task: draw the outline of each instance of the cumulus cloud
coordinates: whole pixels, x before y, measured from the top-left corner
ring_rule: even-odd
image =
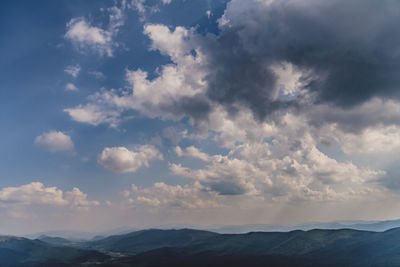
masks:
[[[20,186],[21,187],[5,187],[0,190],[0,203],[4,206],[10,205],[15,206],[15,205],[34,206],[70,206],[71,208],[86,209],[90,207],[99,205],[98,201],[91,201],[87,200],[87,194],[82,193],[76,186],[72,191],[66,192],[64,197],[64,192],[56,187],[45,187],[41,182],[32,182],[32,183]]]
[[[116,147],[104,148],[98,159],[98,163],[106,169],[116,173],[123,173],[136,172],[141,166],[149,167],[149,161],[156,159],[162,160],[163,158],[162,154],[153,146],[149,145],[138,146],[136,150],[130,150],[125,147]]]
[[[28,205],[32,204],[47,205],[65,205],[68,203],[63,197],[63,191],[54,187],[45,187],[42,183],[38,182],[32,182],[32,183],[18,187],[7,187],[0,190],[0,200],[3,202],[15,202],[24,204]]]
[[[231,0],[219,22],[220,33],[201,35],[193,28],[176,27],[172,28],[159,24],[146,24],[143,31],[151,41],[150,49],[169,57],[172,62],[158,68],[158,76],[150,79],[147,72],[140,69],[126,71],[126,80],[131,88],[121,91],[102,91],[90,97],[87,103],[66,110],[74,120],[95,125],[106,123],[116,127],[126,110],[135,110],[148,117],[177,121],[188,117],[193,129],[192,138],[211,138],[217,145],[229,149],[227,154],[210,155],[190,145],[186,148],[174,147],[178,157],[190,157],[202,160],[205,166],[196,170],[177,163],[170,163],[172,174],[188,178],[197,183],[206,191],[222,196],[261,196],[268,200],[277,198],[291,200],[348,200],[383,190],[376,181],[383,178],[387,172],[357,165],[350,160],[342,161],[326,154],[319,148],[319,144],[335,141],[346,154],[382,151],[398,147],[400,106],[395,88],[398,81],[397,69],[398,53],[396,36],[389,42],[384,41],[399,30],[395,27],[399,18],[392,9],[397,3],[385,0],[378,6],[372,1],[349,1],[338,0],[326,2],[314,1],[245,1]],[[162,134],[177,144],[180,140],[167,137],[176,135],[171,128]],[[129,158],[132,151],[118,147],[119,152]],[[91,109],[99,115],[84,119],[78,114],[92,114]],[[131,167],[121,167],[119,172],[127,172]],[[372,9],[375,13],[368,17]]]
[[[172,162],[169,167],[173,174],[189,178],[197,181],[205,187],[222,195],[261,195],[268,199],[279,197],[287,199],[329,200],[346,199],[360,196],[364,190],[374,190],[380,187],[375,183],[385,176],[385,171],[368,169],[357,166],[350,162],[341,162],[329,157],[318,149],[316,141],[308,130],[307,125],[297,117],[290,115],[286,115],[282,124],[276,125],[277,133],[287,133],[283,135],[272,135],[272,139],[268,142],[251,139],[243,140],[243,143],[232,148],[227,155],[208,155],[194,147],[189,147],[184,150],[179,147],[174,148],[177,155],[198,158],[207,163],[204,168],[192,169]],[[264,137],[268,137],[271,132],[266,131]],[[259,128],[266,128],[261,124]]]
[[[351,3],[337,0],[321,4],[317,1],[259,1],[253,0],[245,3],[234,0],[229,2],[219,25],[221,32],[217,35],[209,34],[205,36],[199,34],[193,29],[178,27],[172,30],[164,25],[146,24],[143,31],[152,41],[151,49],[168,56],[174,64],[165,65],[160,70],[160,76],[152,80],[147,79],[147,73],[140,70],[127,71],[127,79],[133,88],[122,96],[117,95],[109,100],[120,110],[135,109],[150,117],[161,117],[165,119],[180,119],[185,116],[191,118],[195,127],[207,120],[216,107],[222,107],[233,116],[244,107],[251,110],[258,120],[275,119],[285,112],[311,110],[315,104],[323,104],[347,112],[341,107],[352,108],[367,102],[375,97],[381,99],[388,96],[398,97],[396,92],[397,77],[396,66],[397,54],[386,51],[396,51],[395,42],[385,42],[385,36],[392,36],[391,30],[396,31],[398,17],[392,11],[397,4],[392,1],[385,1],[375,10],[373,1],[356,1]],[[365,18],[374,9],[373,20],[361,22],[361,18]],[[355,35],[348,34],[349,29],[369,28],[369,31],[357,30]]]
[[[92,124],[92,121],[82,120],[77,116],[73,116],[75,112],[81,113],[85,111],[94,109],[101,113],[105,110],[112,110],[116,112],[113,119],[118,119],[125,110],[133,109],[138,110],[143,114],[150,117],[161,117],[165,119],[179,120],[186,116],[193,118],[196,121],[204,119],[211,109],[210,103],[204,95],[205,89],[203,61],[200,51],[195,56],[190,52],[198,46],[191,38],[195,36],[193,30],[188,30],[178,26],[174,31],[170,31],[167,26],[159,25],[146,25],[144,31],[153,41],[151,49],[170,55],[175,64],[170,64],[162,67],[160,71],[160,76],[150,81],[147,73],[139,69],[134,71],[130,70],[126,70],[126,80],[133,88],[129,90],[121,93],[115,91],[105,91],[95,94],[89,98],[89,104],[77,106],[79,107],[65,109],[71,116],[75,120]],[[97,123],[110,123],[108,116],[101,116],[102,120]]]
[[[72,151],[74,148],[74,144],[71,138],[71,137],[60,131],[56,131],[52,130],[53,131],[46,132],[41,135],[36,137],[34,141],[35,144],[40,147],[44,149],[48,150],[52,152],[65,151]]]
[[[218,201],[221,197],[214,192],[206,191],[199,183],[189,184],[184,186],[178,185],[174,186],[166,184],[162,182],[158,182],[149,187],[141,189],[134,185],[132,185],[132,191],[126,191],[130,194],[124,194],[129,203],[134,206],[161,208],[187,208],[191,209],[196,208],[202,208],[219,207],[220,205]]]
[[[78,63],[77,65],[73,65],[67,66],[64,70],[64,72],[70,75],[75,78],[78,76],[81,70],[81,67]]]

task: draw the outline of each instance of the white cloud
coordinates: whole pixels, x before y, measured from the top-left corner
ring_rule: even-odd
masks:
[[[79,91],[79,89],[72,83],[67,83],[65,87],[65,90],[68,91]]]
[[[304,77],[311,77],[311,71],[307,71],[298,69],[292,64],[287,62],[280,62],[279,64],[275,64],[270,66],[270,68],[277,78],[274,95],[275,99],[282,95],[287,98],[292,97],[304,91],[305,86],[310,82],[310,79],[305,79]]]
[[[72,191],[65,193],[65,198],[63,191],[55,187],[45,187],[41,182],[32,182],[32,183],[20,186],[21,187],[5,187],[0,190],[0,203],[4,206],[13,208],[21,206],[69,206],[74,209],[87,209],[90,207],[99,205],[98,201],[91,201],[87,200],[87,194],[82,193],[76,186]]]
[[[106,9],[102,9],[108,13],[109,20],[106,28],[101,28],[103,27],[93,25],[83,17],[72,18],[67,24],[67,31],[64,37],[72,42],[75,47],[82,53],[93,52],[97,53],[102,56],[105,55],[110,57],[113,56],[114,49],[120,45],[117,42],[113,40],[118,33],[120,28],[125,24],[125,16],[124,12],[127,6],[126,0],[120,2],[116,2],[116,5]]]
[[[66,202],[67,200],[70,206],[79,210],[87,210],[91,207],[94,206],[98,206],[100,205],[98,201],[91,201],[87,199],[88,195],[80,191],[80,189],[76,187],[74,187],[72,191],[68,192],[66,192],[65,196]]]
[[[243,144],[236,144],[226,156],[220,155],[210,156],[194,147],[189,147],[183,151],[179,146],[175,148],[176,155],[198,158],[207,163],[204,168],[196,169],[191,169],[175,163],[170,164],[170,170],[176,175],[189,178],[201,183],[204,187],[224,195],[258,195],[263,196],[267,199],[275,198],[313,200],[343,200],[361,196],[365,192],[372,190],[381,190],[374,182],[386,175],[384,171],[367,169],[359,167],[350,162],[340,162],[322,153],[316,146],[316,141],[309,132],[307,126],[301,118],[290,115],[286,115],[281,125],[276,125],[277,129],[276,133],[286,133],[279,135],[273,135],[271,141],[260,141],[260,138],[254,139],[249,135],[247,140],[238,135]],[[263,132],[265,122],[259,124],[260,133],[265,133],[264,138],[269,137],[270,131]],[[226,127],[219,130],[226,131]]]
[[[65,205],[69,203],[63,198],[63,191],[54,187],[45,187],[42,183],[38,182],[32,182],[32,183],[20,186],[21,187],[7,187],[0,190],[0,201],[10,203],[20,203],[26,205],[57,205]]]
[[[204,78],[206,74],[204,67],[204,59],[201,52],[196,50],[196,41],[191,38],[195,38],[194,30],[188,30],[182,27],[177,27],[174,31],[170,31],[167,26],[159,25],[146,25],[144,32],[149,36],[152,41],[152,45],[151,49],[160,51],[161,53],[169,55],[175,64],[164,65],[160,70],[160,76],[152,80],[148,80],[148,73],[139,69],[134,71],[126,70],[126,80],[132,87],[132,89],[120,93],[114,90],[101,92],[93,95],[89,98],[89,103],[85,105],[80,105],[74,108],[65,109],[74,120],[91,124],[96,125],[103,123],[108,123],[115,126],[122,112],[126,110],[134,109],[149,117],[161,117],[165,119],[171,119],[178,120],[188,115],[185,110],[187,106],[193,106],[191,102],[181,105],[182,100],[199,97],[200,100],[206,89]],[[196,57],[190,52],[196,51]],[[108,116],[111,112],[112,116]]]
[[[359,132],[346,132],[337,127],[335,124],[331,124],[316,130],[320,135],[323,141],[327,140],[329,143],[329,138],[338,142],[343,152],[347,154],[357,154],[361,155],[385,153],[398,150],[400,149],[400,127],[394,125],[390,126],[378,126],[365,128]]]
[[[196,158],[201,160],[205,162],[209,162],[210,161],[214,158],[217,158],[217,160],[222,160],[222,156],[219,155],[214,157],[202,152],[195,147],[194,146],[190,146],[183,150],[178,146],[174,148],[176,153],[179,157],[186,156]]]
[[[309,124],[314,135],[324,142],[329,142],[329,140],[335,140],[341,147],[343,152],[347,154],[370,154],[394,151],[400,148],[400,102],[393,100],[385,100],[378,98],[374,98],[361,105],[356,106],[352,108],[344,109],[322,104],[309,107],[305,109],[304,114]]]
[[[208,18],[209,20],[212,14],[211,10],[207,10],[206,13],[206,14]]]
[[[108,123],[112,127],[116,127],[119,122],[119,117],[120,112],[112,110],[107,110],[98,105],[92,104],[88,104],[84,106],[80,105],[74,108],[68,108],[63,111],[68,113],[72,119],[78,122],[86,123],[91,125],[96,126],[103,123]]]
[[[72,65],[68,66],[64,69],[64,73],[65,72],[75,78],[78,76],[81,70],[81,66],[78,64],[76,65]]]
[[[98,163],[106,169],[116,173],[121,173],[136,172],[140,167],[144,166],[149,167],[149,161],[156,159],[162,160],[163,158],[162,154],[153,146],[149,145],[138,146],[140,147],[133,151],[123,147],[118,147],[104,148],[98,159]]]
[[[65,37],[73,43],[79,51],[83,52],[92,51],[96,52],[102,55],[113,56],[113,46],[112,37],[113,33],[95,26],[90,25],[84,18],[73,18],[68,22],[67,27],[67,31]]]
[[[71,137],[60,131],[49,131],[35,138],[34,143],[40,147],[41,147],[52,152],[63,151],[71,151],[74,149],[74,145],[72,141]]]
[[[168,208],[187,208],[191,209],[198,208],[202,208],[219,207],[218,199],[223,198],[215,193],[206,190],[198,183],[181,186],[182,185],[168,185],[162,182],[153,183],[153,186],[141,189],[138,188],[134,185],[131,186],[135,189],[125,195],[130,204],[134,206],[145,207]]]

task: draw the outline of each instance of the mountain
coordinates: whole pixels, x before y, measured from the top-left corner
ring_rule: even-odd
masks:
[[[57,246],[38,240],[31,240],[19,237],[0,236],[0,266],[61,266],[75,264],[101,262],[110,257],[97,251],[63,246]]]
[[[207,231],[190,229],[170,230],[153,229],[137,231],[126,234],[116,235],[89,241],[76,242],[54,237],[43,236],[41,240],[32,240],[14,237],[0,237],[0,266],[137,266],[141,267],[160,266],[309,266],[400,266],[400,227],[382,232],[363,231],[351,229],[327,230],[328,229],[298,230],[287,232],[251,232],[244,234],[221,234]]]
[[[385,221],[350,221],[324,222],[319,222],[303,224],[291,225],[252,224],[236,225],[219,225],[205,226],[185,224],[180,224],[160,225],[155,228],[160,229],[180,229],[184,228],[197,229],[224,234],[239,234],[251,232],[273,232],[277,231],[282,232],[286,232],[296,230],[327,229],[342,229],[346,228],[358,230],[373,231],[385,231],[394,228],[400,227],[400,220],[387,220]],[[42,232],[26,235],[23,236],[30,239],[39,239],[43,236],[58,237],[72,241],[82,241],[94,239],[98,240],[107,236],[127,234],[141,229],[126,226],[100,232],[87,232],[66,230]]]
[[[210,231],[224,234],[231,233],[245,233],[258,231],[262,231],[266,232],[275,231],[286,232],[296,230],[326,229],[349,229],[369,231],[384,231],[395,228],[400,227],[400,220],[389,220],[385,221],[343,221],[322,223],[318,222],[305,224],[293,225],[280,225],[258,224],[232,225],[223,225],[205,228]],[[199,228],[198,226],[193,228]]]
[[[181,230],[148,230],[136,232],[126,235],[113,236],[105,239],[84,243],[92,249],[107,250],[121,253],[121,257],[110,260],[110,264],[117,266],[249,266],[304,266],[341,266],[345,265],[360,266],[372,265],[379,266],[400,266],[400,227],[381,233],[348,229],[334,230],[317,230],[303,231],[299,230],[288,232],[253,232],[245,234],[218,234],[210,232],[185,229]]]
[[[116,235],[129,233],[138,230],[137,228],[129,227],[120,227],[101,232],[88,232],[68,230],[51,231],[35,233],[22,236],[31,239],[36,239],[42,237],[40,236],[58,237],[66,239],[72,241],[82,241],[89,240],[95,237],[104,236]]]
[[[37,238],[37,239],[46,243],[47,243],[55,245],[65,246],[69,245],[73,245],[75,243],[72,241],[64,238],[58,237],[52,237],[45,235],[43,235]]]
[[[167,247],[183,247],[193,245],[204,242],[212,237],[219,236],[215,233],[206,231],[187,229],[175,230],[166,230],[152,229],[150,230],[142,230],[123,235],[112,236],[102,239],[82,243],[82,245],[92,249],[96,249],[104,251],[120,252],[126,254],[136,254],[155,249]]]

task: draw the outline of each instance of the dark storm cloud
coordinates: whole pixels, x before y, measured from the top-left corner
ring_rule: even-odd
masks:
[[[184,114],[189,116],[194,119],[195,122],[199,122],[203,121],[207,119],[207,115],[211,112],[212,108],[210,102],[207,98],[200,94],[190,97],[183,97],[179,99],[180,100],[175,102],[166,104],[166,105],[161,107],[162,110],[165,110],[166,113],[170,113],[178,116]]]
[[[237,103],[244,104],[252,109],[258,119],[263,119],[268,114],[280,109],[288,107],[292,101],[286,100],[278,100],[274,99],[276,94],[276,77],[274,73],[266,67],[273,61],[267,61],[256,54],[251,53],[245,50],[238,35],[238,29],[231,29],[223,32],[221,36],[209,47],[209,53],[211,60],[211,72],[207,79],[209,80],[208,97],[217,102],[227,106],[230,111],[234,113],[237,111]]]
[[[349,108],[363,103],[376,96],[386,98],[399,98],[400,74],[400,1],[380,0],[369,0],[295,1],[285,0],[275,1],[268,5],[259,1],[234,1],[228,4],[225,16],[230,22],[230,26],[224,26],[216,38],[211,37],[208,46],[204,48],[210,60],[210,74],[207,78],[209,83],[208,97],[213,100],[226,106],[234,111],[235,104],[243,104],[252,109],[257,118],[263,119],[275,111],[298,105],[302,101],[300,97],[293,99],[276,98],[276,77],[269,67],[280,62],[290,62],[300,69],[310,70],[312,76],[302,77],[310,81],[303,87],[315,96],[313,103],[328,103],[344,108]]]
[[[353,107],[344,109],[342,108],[337,108],[331,105],[319,105],[304,109],[303,112],[308,118],[310,125],[317,127],[323,126],[326,123],[336,123],[338,127],[346,132],[350,132],[357,133],[370,126],[381,126],[400,125],[400,110],[395,102],[388,100],[382,100],[375,98],[367,103]]]

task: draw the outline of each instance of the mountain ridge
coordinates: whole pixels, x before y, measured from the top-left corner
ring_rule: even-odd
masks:
[[[328,229],[296,230],[285,232],[262,232],[256,231],[243,234],[221,234],[208,231],[192,229],[146,229],[125,234],[109,236],[101,239],[89,241],[65,243],[64,239],[44,236],[41,240],[32,240],[20,237],[0,236],[0,266],[39,265],[60,266],[64,265],[85,266],[219,266],[265,266],[266,262],[270,266],[342,266],[349,263],[353,266],[400,266],[400,228],[394,228],[383,232],[379,232],[349,229]]]

